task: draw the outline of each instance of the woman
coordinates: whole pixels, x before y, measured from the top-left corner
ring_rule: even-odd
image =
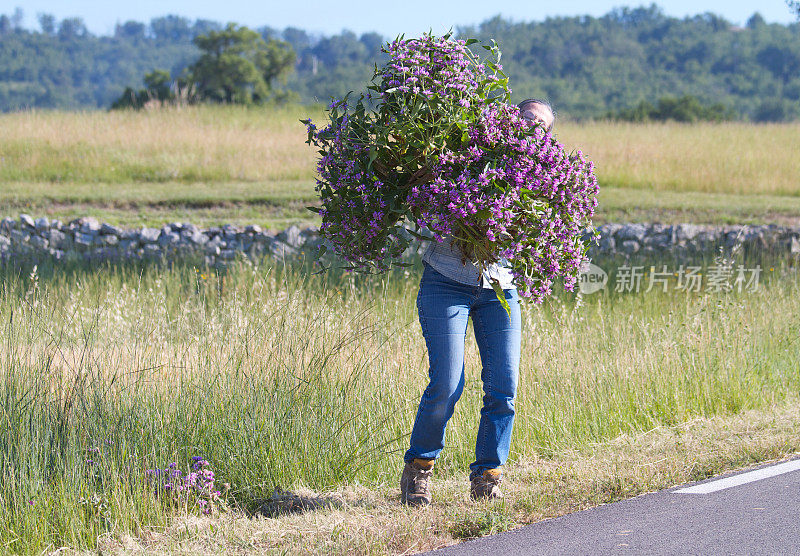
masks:
[[[444,447],[445,427],[463,390],[464,382],[464,344],[468,319],[471,315],[482,364],[483,402],[476,444],[476,460],[470,465],[471,495],[473,499],[503,497],[499,485],[502,478],[502,468],[508,456],[514,416],[514,400],[517,387],[521,337],[521,323],[518,294],[506,261],[491,265],[482,274],[472,262],[463,263],[461,254],[448,237],[442,242],[431,242],[423,257],[424,270],[417,299],[418,314],[429,355],[429,383],[421,398],[410,439],[410,446],[404,456],[405,465],[401,478],[401,500],[410,505],[430,504],[431,498],[429,481],[436,458]],[[549,130],[556,117],[549,104],[539,99],[527,99],[518,105],[525,120],[543,122]],[[501,304],[491,284],[491,279],[499,281],[511,310],[509,315]]]

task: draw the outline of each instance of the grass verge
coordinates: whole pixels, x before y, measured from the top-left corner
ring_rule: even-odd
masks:
[[[367,487],[356,484],[321,493],[301,488],[291,497],[284,495],[282,500],[303,500],[305,505],[286,505],[284,511],[267,514],[247,515],[235,511],[217,518],[176,517],[166,528],[147,530],[138,535],[105,536],[100,542],[101,549],[114,553],[240,553],[272,551],[279,552],[333,554],[407,554],[446,546],[471,538],[501,532],[565,514],[624,499],[800,453],[800,402],[796,399],[766,410],[749,410],[733,416],[698,417],[672,426],[661,426],[636,434],[624,434],[611,440],[580,449],[567,450],[550,458],[526,459],[507,469],[504,489],[506,497],[503,502],[477,503],[469,501],[467,474],[433,478],[434,500],[430,508],[410,509],[399,504],[399,491],[394,483]]]
[[[797,451],[800,333],[796,316],[800,308],[797,267],[776,263],[755,290],[621,293],[608,288],[589,297],[558,291],[543,304],[523,306],[523,351],[505,503],[491,506],[467,503],[466,472],[473,457],[481,400],[480,362],[471,329],[467,333],[465,390],[448,425],[447,446],[436,463],[437,503],[421,512],[400,507],[396,487],[400,462],[427,373],[426,352],[414,309],[418,273],[408,270],[370,279],[333,272],[321,276],[267,260],[256,266],[243,261],[219,272],[196,266],[4,269],[0,285],[0,546],[10,553],[39,553],[64,548],[83,550],[206,552],[262,550],[361,553],[414,551],[657,488]],[[208,459],[219,483],[230,484],[211,516],[203,516],[197,501],[154,487],[147,470],[186,466],[193,456]],[[283,509],[313,507],[314,511],[279,513]],[[257,517],[266,503],[270,516]]]

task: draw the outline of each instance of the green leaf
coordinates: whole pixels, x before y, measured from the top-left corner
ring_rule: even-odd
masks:
[[[307,206],[306,209],[310,211],[314,212],[318,214],[320,213],[321,209],[317,207]]]
[[[323,273],[330,269],[331,267],[330,265],[326,267],[323,263],[318,261],[319,267],[320,265],[320,270],[312,273],[314,275],[322,274]]]
[[[511,316],[511,311],[508,302],[505,297],[505,293],[501,287],[499,281],[495,279],[491,279],[491,283],[494,290],[498,299],[510,318]]]
[[[465,41],[465,45],[468,46],[469,46],[475,43],[479,42],[479,40],[474,38],[470,38]]]

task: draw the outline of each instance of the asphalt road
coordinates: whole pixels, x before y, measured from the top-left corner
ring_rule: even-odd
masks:
[[[712,478],[561,516],[541,521],[519,529],[466,542],[435,551],[430,554],[481,555],[557,554],[562,555],[650,554],[800,555],[800,457],[794,456],[790,459],[723,474]]]

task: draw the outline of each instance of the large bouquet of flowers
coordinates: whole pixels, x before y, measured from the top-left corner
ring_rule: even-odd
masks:
[[[539,123],[533,124],[523,119],[518,108],[510,103],[510,92],[496,43],[482,46],[490,53],[483,61],[469,48],[477,40],[458,40],[426,34],[416,39],[399,38],[383,47],[390,61],[376,70],[367,93],[351,103],[348,96],[328,106],[329,123],[320,129],[307,119],[308,143],[319,147],[317,190],[321,199],[321,233],[354,270],[383,272],[393,265],[423,227],[428,229],[436,242],[450,234],[467,259],[481,268],[505,258],[510,264],[520,295],[540,304],[560,275],[566,289],[573,290],[588,247],[580,236],[587,225],[597,237],[591,223],[598,187],[592,164],[579,151],[570,153]],[[505,301],[498,284],[494,284],[498,297]]]

